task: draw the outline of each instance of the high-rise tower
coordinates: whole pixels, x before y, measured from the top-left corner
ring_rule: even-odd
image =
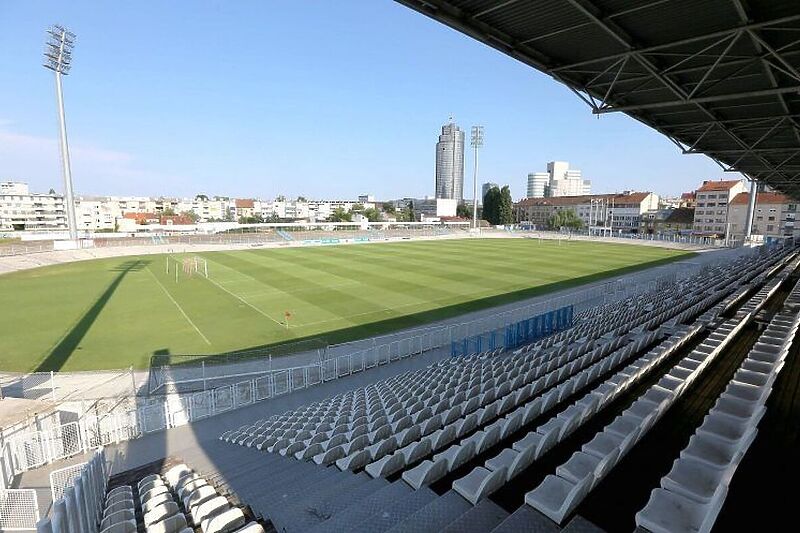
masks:
[[[464,133],[451,119],[442,128],[442,132],[436,145],[435,198],[463,200],[464,160]]]

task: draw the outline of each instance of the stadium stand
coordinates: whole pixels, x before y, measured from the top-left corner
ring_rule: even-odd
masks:
[[[492,516],[496,526],[509,514],[486,499],[584,426],[606,407],[647,380],[656,380],[626,409],[525,497],[525,503],[561,525],[597,483],[636,445],[756,315],[796,269],[800,261],[790,249],[718,266],[657,291],[583,312],[571,328],[509,353],[497,350],[453,358],[352,391],[223,433],[220,440],[331,469],[390,481],[391,492],[406,503],[374,530],[409,527],[439,517],[438,525],[455,527],[469,518],[472,531],[482,518]],[[348,515],[336,514],[318,523],[319,530],[355,529],[389,499],[388,488],[370,500],[376,505]],[[306,517],[297,523],[310,527],[314,522]]]

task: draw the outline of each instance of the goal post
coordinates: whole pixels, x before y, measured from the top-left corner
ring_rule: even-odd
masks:
[[[167,255],[165,265],[166,274],[171,277],[174,276],[176,282],[183,278],[191,278],[198,276],[208,278],[208,264],[206,259],[202,257],[193,255],[181,256],[177,256]]]

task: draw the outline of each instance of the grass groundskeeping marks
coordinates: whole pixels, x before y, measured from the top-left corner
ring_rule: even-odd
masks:
[[[193,271],[194,256],[173,256],[167,272],[167,256],[124,257],[56,265],[0,276],[0,371],[84,370],[146,367],[152,353],[221,353],[322,336],[331,344],[414,326],[687,257],[692,254],[654,247],[583,242],[540,241],[531,239],[466,239],[456,240],[218,252],[199,254],[207,262],[209,278]]]

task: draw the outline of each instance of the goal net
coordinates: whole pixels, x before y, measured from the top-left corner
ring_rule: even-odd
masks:
[[[208,278],[208,265],[206,259],[198,256],[183,256],[179,257],[171,256],[167,256],[166,261],[166,271],[167,275],[174,276],[176,283],[183,279],[190,279],[196,276]]]

